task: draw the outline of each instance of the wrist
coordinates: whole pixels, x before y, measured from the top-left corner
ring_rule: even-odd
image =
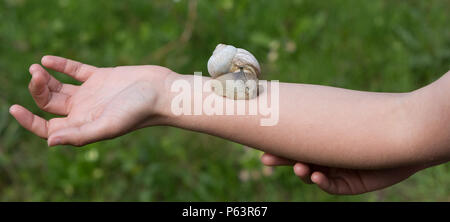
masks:
[[[169,125],[174,115],[171,111],[171,103],[173,96],[171,89],[172,85],[175,81],[182,79],[187,77],[186,76],[169,70],[157,88],[156,102],[153,108],[148,109],[153,111],[151,115],[154,117],[151,119],[157,119],[157,121],[153,121],[147,125]]]
[[[203,85],[196,86],[195,80],[195,75],[187,75],[179,74],[175,72],[171,72],[165,79],[162,89],[160,91],[158,98],[158,103],[157,108],[160,120],[159,125],[168,125],[178,127],[183,127],[182,122],[192,124],[192,115],[183,113],[181,114],[177,114],[180,107],[172,107],[174,105],[178,106],[180,104],[172,104],[173,100],[177,98],[178,100],[182,95],[179,93],[186,93],[186,90],[190,90],[190,97],[183,97],[183,108],[184,106],[184,102],[190,102],[191,106],[197,104],[195,98],[199,98],[198,95],[202,99],[201,104],[203,101],[203,95],[199,95],[197,91],[193,88],[198,87],[203,90]],[[180,86],[185,84],[189,84],[188,88],[183,87],[182,92],[178,91]],[[182,81],[177,87],[173,87],[176,81]],[[201,77],[202,84],[209,78],[205,77]],[[191,107],[191,112],[194,112],[195,108]],[[174,108],[177,110],[172,110]]]

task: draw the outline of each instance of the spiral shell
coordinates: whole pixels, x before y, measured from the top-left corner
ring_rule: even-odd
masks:
[[[207,67],[209,73],[213,79],[218,80],[212,83],[213,90],[216,94],[233,99],[250,99],[255,98],[258,94],[258,78],[261,71],[259,63],[253,55],[245,49],[237,48],[231,45],[219,44],[216,47],[212,55],[209,59]]]

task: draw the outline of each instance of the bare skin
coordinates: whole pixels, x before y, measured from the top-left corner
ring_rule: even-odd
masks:
[[[135,66],[108,68],[100,68],[55,56],[44,56],[41,62],[44,67],[67,74],[83,83],[79,86],[61,83],[53,77],[40,65],[34,63],[29,70],[32,76],[29,87],[30,92],[39,107],[45,111],[63,116],[47,120],[33,114],[20,105],[11,105],[10,112],[24,128],[47,140],[49,146],[64,144],[78,146],[116,137],[140,128],[156,125],[167,125],[206,133],[228,139],[270,153],[262,156],[262,162],[267,165],[294,165],[294,173],[307,182],[313,182],[327,192],[339,194],[357,194],[382,188],[401,181],[419,170],[450,159],[450,120],[449,115],[450,103],[447,99],[450,74],[426,87],[409,93],[375,93],[349,90],[331,87],[301,84],[280,83],[280,118],[277,126],[261,127],[259,120],[265,116],[189,115],[176,116],[171,111],[170,104],[176,93],[170,92],[170,87],[175,80],[193,81],[192,75],[179,75],[166,68],[157,66]],[[270,87],[260,97],[270,96]]]
[[[312,164],[307,164],[265,153],[261,158],[262,163],[268,166],[293,166],[293,171],[304,183],[311,184],[315,184],[323,190],[331,194],[359,194],[381,189],[385,188],[400,182],[406,179],[415,173],[421,170],[444,162],[421,165],[420,164],[409,166],[381,169],[365,170],[320,166]]]

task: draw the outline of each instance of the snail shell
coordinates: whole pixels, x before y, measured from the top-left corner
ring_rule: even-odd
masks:
[[[218,44],[208,62],[208,71],[212,78],[219,81],[213,81],[211,85],[214,92],[219,95],[238,100],[255,98],[258,94],[258,78],[261,71],[259,63],[253,55],[246,50],[229,45]],[[235,83],[233,84],[227,84],[228,80],[234,80],[228,83]]]

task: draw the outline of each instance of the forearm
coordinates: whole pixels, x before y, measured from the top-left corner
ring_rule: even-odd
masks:
[[[267,117],[261,114],[253,115],[207,115],[203,113],[199,115],[175,115],[170,112],[165,113],[167,117],[166,124],[213,135],[221,137],[290,159],[322,165],[350,168],[382,168],[423,163],[425,159],[434,157],[419,147],[430,142],[423,140],[423,121],[419,116],[423,115],[421,99],[425,98],[426,93],[378,93],[366,92],[314,85],[300,84],[280,83],[279,92],[279,122],[273,126],[261,126],[260,120]],[[265,98],[270,96],[271,88],[269,85],[259,97]],[[193,84],[193,76],[187,75],[175,77],[182,78]],[[171,101],[178,93],[170,93],[166,101]],[[203,93],[203,100],[211,94]],[[166,110],[170,110],[170,104],[166,102]],[[247,107],[252,105],[246,101]]]

